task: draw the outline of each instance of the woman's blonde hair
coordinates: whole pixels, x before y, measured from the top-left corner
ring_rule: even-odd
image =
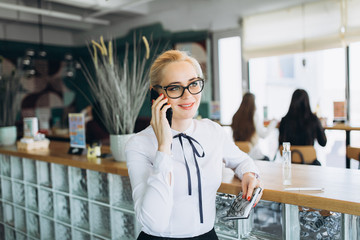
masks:
[[[157,57],[157,58],[152,65],[150,71],[150,86],[152,87],[156,85],[160,85],[160,84],[162,80],[162,72],[165,67],[169,64],[175,62],[179,62],[184,61],[190,63],[194,68],[198,76],[197,77],[203,78],[203,75],[201,67],[198,61],[194,58],[188,55],[186,52],[177,50],[168,50]]]

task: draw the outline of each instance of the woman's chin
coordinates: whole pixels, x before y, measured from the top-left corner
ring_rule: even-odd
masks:
[[[173,108],[173,119],[182,120],[192,119],[196,115],[198,107],[198,104],[194,104],[191,108],[191,109],[182,108],[177,106]]]
[[[187,112],[189,113],[184,113],[180,114],[177,116],[173,116],[174,119],[181,120],[185,120],[194,118],[195,114],[194,112]]]

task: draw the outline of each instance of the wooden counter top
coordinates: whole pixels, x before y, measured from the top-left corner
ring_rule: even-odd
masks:
[[[292,164],[292,185],[288,187],[320,187],[326,189],[322,192],[318,191],[284,191],[284,187],[282,184],[282,171],[281,164],[271,162],[259,161],[255,161],[261,172],[261,180],[263,184],[264,190],[262,199],[272,201],[339,212],[355,215],[360,215],[360,170]],[[23,151],[17,150],[16,146],[4,146],[0,147],[0,154],[4,154],[33,159],[97,171],[123,175],[128,175],[127,170],[126,163],[122,162],[115,162],[113,158],[93,160],[89,160],[84,156],[69,155],[67,152],[70,143],[52,141],[50,144],[50,149],[46,151]],[[241,189],[241,183],[239,179],[233,176],[233,172],[227,168],[223,177],[223,182],[219,189],[219,192],[233,194],[237,194]]]
[[[296,188],[303,187],[317,187],[324,188],[324,191],[284,191],[285,186],[282,185],[282,166],[278,163],[262,161],[255,161],[260,170],[261,180],[264,188],[263,199],[278,202],[333,211],[355,215],[360,215],[360,170],[354,169],[347,169],[306,165],[296,164],[292,164],[292,185],[286,187]],[[218,192],[222,192],[234,194],[240,192],[240,180],[235,177],[231,177],[229,174],[223,177],[223,182]]]
[[[360,130],[360,126],[358,125],[348,124],[342,123],[338,123],[333,125],[328,125],[324,126],[324,129],[333,130],[341,130],[350,131],[355,130],[359,131]]]
[[[124,175],[128,175],[127,171],[126,162],[117,162],[112,158],[105,158],[89,159],[84,155],[73,155],[67,154],[68,150],[70,146],[69,142],[51,141],[50,145],[48,150],[38,150],[28,151],[18,150],[15,145],[11,146],[0,146],[0,154],[6,154],[26,158],[60,164],[86,169],[102,172]],[[109,147],[102,147],[102,153],[109,153]]]

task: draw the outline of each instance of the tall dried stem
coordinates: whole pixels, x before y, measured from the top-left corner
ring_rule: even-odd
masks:
[[[102,44],[93,43],[95,52],[91,53],[95,68],[96,76],[92,76],[85,65],[83,63],[83,72],[90,87],[91,95],[98,103],[93,105],[94,109],[106,127],[110,134],[126,134],[133,133],[136,120],[146,96],[146,93],[149,88],[149,68],[146,67],[148,53],[141,57],[141,41],[137,42],[134,35],[133,50],[133,60],[130,67],[128,59],[129,55],[129,44],[126,44],[124,58],[121,65],[113,52],[112,43],[108,44],[109,48],[105,52],[106,46],[102,41]],[[96,56],[98,49],[101,53]],[[104,54],[108,52],[110,54]]]

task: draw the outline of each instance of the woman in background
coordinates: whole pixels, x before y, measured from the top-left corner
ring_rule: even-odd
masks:
[[[153,64],[150,71],[150,88],[156,90],[160,95],[152,104],[152,114],[151,125],[131,138],[126,145],[126,155],[128,171],[133,192],[135,214],[143,229],[137,240],[168,239],[218,240],[214,228],[216,211],[215,200],[217,191],[222,181],[222,165],[224,161],[226,166],[233,169],[238,177],[242,179],[243,198],[250,200],[254,189],[260,186],[257,168],[252,159],[238,148],[220,125],[207,119],[197,120],[193,119],[198,109],[204,84],[203,75],[199,62],[182,51],[170,50],[160,55]],[[173,109],[172,123],[170,127],[166,117],[166,112],[170,107]]]
[[[239,108],[233,117],[231,126],[233,131],[233,137],[234,141],[247,141],[251,143],[251,149],[249,153],[249,156],[254,159],[261,160],[269,160],[269,158],[262,153],[258,144],[259,138],[264,138],[268,136],[272,130],[276,128],[277,121],[272,120],[268,126],[269,127],[264,127],[263,123],[256,112],[255,98],[254,94],[250,93],[246,93],[243,97],[241,104]]]
[[[281,146],[283,142],[289,142],[293,145],[314,145],[315,138],[321,146],[325,146],[327,141],[324,129],[321,124],[320,120],[318,118],[311,110],[309,101],[309,97],[306,91],[302,89],[297,89],[293,94],[288,112],[282,119],[280,123],[279,130],[279,145]],[[312,164],[317,165],[321,165],[319,161],[315,160],[317,161]]]

